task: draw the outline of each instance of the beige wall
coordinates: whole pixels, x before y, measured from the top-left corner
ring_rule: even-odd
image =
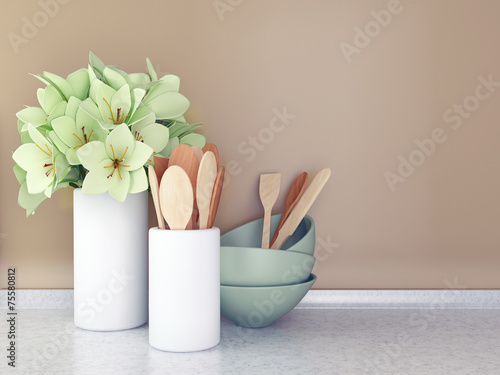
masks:
[[[239,168],[225,190],[217,223],[224,231],[262,215],[257,186],[259,173],[273,171],[283,172],[283,190],[277,205],[281,210],[287,188],[299,172],[306,170],[312,173],[327,165],[332,168],[332,178],[310,213],[316,219],[318,240],[323,244],[331,242],[330,255],[317,245],[316,288],[445,288],[453,280],[468,288],[500,288],[500,146],[500,90],[477,103],[470,97],[467,104],[474,109],[456,130],[442,118],[448,109],[474,94],[480,75],[500,81],[500,49],[498,45],[500,1],[403,1],[387,26],[347,61],[341,49],[342,42],[354,45],[355,28],[375,27],[369,11],[386,9],[388,1],[241,1],[219,17],[211,1],[69,1],[16,53],[7,38],[8,31],[21,34],[22,17],[30,18],[42,8],[35,0],[1,3],[2,88],[1,92],[0,183],[0,286],[5,287],[7,266],[18,266],[18,286],[24,288],[72,288],[72,191],[60,191],[28,220],[16,203],[18,185],[13,175],[11,153],[19,144],[15,115],[22,105],[36,105],[35,89],[41,84],[27,74],[45,70],[64,75],[84,66],[90,48],[108,64],[116,64],[128,71],[143,71],[147,55],[162,73],[174,73],[182,77],[181,91],[191,100],[190,121],[204,121],[203,133],[220,147],[222,162],[237,161]],[[446,138],[392,193],[384,176],[386,171],[397,173],[399,155],[417,157],[415,140],[427,138],[441,127]],[[247,137],[261,134],[269,126],[275,111],[285,108],[296,117],[249,161]]]

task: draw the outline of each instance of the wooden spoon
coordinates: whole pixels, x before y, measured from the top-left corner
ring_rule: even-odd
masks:
[[[159,229],[166,229],[163,217],[161,211],[159,200],[159,191],[158,193],[159,188],[158,183],[157,176],[154,169],[152,165],[148,165],[148,173],[152,196],[157,217]]]
[[[201,162],[201,159],[203,155],[203,153],[202,149],[198,146],[194,145],[195,146],[191,146],[191,147],[195,153],[197,157],[199,162]]]
[[[185,144],[180,144],[173,150],[169,160],[169,166],[180,166],[187,174],[191,182],[194,202],[193,206],[192,219],[188,224],[187,229],[194,229],[196,226],[196,220],[198,212],[196,203],[195,199],[196,189],[196,183],[199,166],[199,162],[197,157],[194,151],[189,145]]]
[[[281,173],[276,173],[272,174],[261,174],[260,176],[259,193],[262,204],[264,208],[264,219],[263,224],[262,243],[261,248],[269,248],[270,233],[270,229],[271,217],[272,209],[278,197],[280,191],[281,177]]]
[[[210,151],[214,153],[216,160],[217,169],[219,166],[219,155],[217,147],[212,143],[207,143],[203,148],[202,150],[204,153],[208,151]]]
[[[211,200],[217,175],[217,168],[215,156],[212,151],[207,151],[202,157],[199,168],[197,177],[196,198],[199,214],[199,229],[207,229],[208,224]]]
[[[284,211],[270,243],[271,248],[277,237],[280,230],[291,211],[301,196],[303,192],[307,182],[308,176],[307,172],[302,172],[297,178],[291,187],[288,194],[286,199]]]
[[[317,173],[310,185],[306,189],[294,208],[289,215],[282,227],[275,242],[271,248],[274,249],[280,249],[286,240],[291,236],[306,214],[330,177],[331,176],[331,172],[330,168],[325,168]]]
[[[223,185],[224,178],[225,172],[225,168],[223,165],[219,170],[216,178],[210,205],[210,209],[208,223],[207,228],[212,228],[214,223],[218,208]]]
[[[155,169],[158,185],[162,182],[161,181],[162,177],[166,169],[168,168],[169,160],[168,158],[154,156],[154,161]]]
[[[186,172],[180,166],[170,166],[164,173],[160,187],[160,205],[164,217],[171,230],[181,230],[185,229],[192,216],[193,204],[193,192],[190,179]]]

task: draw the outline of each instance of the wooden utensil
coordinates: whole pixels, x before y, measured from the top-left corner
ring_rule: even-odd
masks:
[[[148,165],[148,174],[151,190],[151,192],[157,217],[159,229],[166,229],[163,217],[161,211],[159,200],[159,188],[158,183],[157,176],[154,169],[152,165]]]
[[[196,198],[199,215],[199,229],[207,229],[208,224],[211,200],[217,175],[217,170],[216,159],[214,153],[210,151],[203,154],[200,164],[197,177]]]
[[[214,223],[218,208],[223,185],[224,178],[225,172],[225,168],[223,165],[219,170],[216,178],[213,191],[210,205],[210,209],[208,223],[207,228],[212,228]]]
[[[217,169],[219,166],[219,155],[217,147],[212,143],[207,143],[203,148],[202,150],[204,153],[208,151],[210,151],[214,153],[216,160]]]
[[[262,204],[264,208],[264,219],[263,224],[262,243],[261,248],[269,248],[270,234],[270,229],[271,217],[272,209],[278,197],[280,191],[281,177],[281,173],[276,173],[272,174],[261,174],[260,176],[259,193]]]
[[[199,162],[201,162],[201,159],[204,153],[203,153],[202,149],[198,146],[194,145],[195,146],[191,146],[191,147],[195,153],[197,157]]]
[[[159,156],[154,156],[154,162],[156,175],[158,183],[158,187],[161,182],[162,177],[166,169],[168,168],[169,160],[168,158],[158,157]]]
[[[272,239],[270,244],[271,248],[277,237],[280,230],[291,211],[301,196],[307,183],[308,177],[307,171],[300,174],[292,185],[289,191],[286,199],[285,206],[284,210],[278,225],[275,231]]]
[[[160,186],[160,194],[159,192],[161,210],[165,219],[171,230],[181,230],[185,229],[192,216],[193,204],[193,192],[190,179],[186,172],[179,166],[170,166],[164,173]]]
[[[302,196],[297,203],[295,207],[291,212],[279,232],[276,240],[271,248],[274,249],[280,249],[286,240],[291,236],[306,214],[330,177],[331,175],[331,168],[325,168],[317,173],[310,185],[305,190]]]
[[[199,162],[197,157],[195,153],[191,147],[186,144],[181,144],[174,148],[174,149],[169,160],[169,166],[180,166],[187,174],[191,182],[193,195],[193,205],[192,220],[188,224],[187,229],[192,229],[196,228],[196,221],[198,212],[196,203],[195,199],[196,189],[196,183],[199,166]]]

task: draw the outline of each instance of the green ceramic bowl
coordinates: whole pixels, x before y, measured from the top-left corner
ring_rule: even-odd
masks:
[[[250,328],[259,328],[268,326],[288,313],[299,303],[313,285],[317,278],[314,274],[311,274],[307,281],[303,283],[291,285],[268,287],[255,287],[221,286],[221,312],[224,316],[240,326]]]
[[[263,223],[263,218],[245,224],[230,231],[221,236],[221,246],[261,248],[262,231]],[[294,233],[284,244],[282,250],[290,250],[307,254],[313,255],[315,247],[315,225],[313,220],[310,216],[306,215],[297,228]],[[271,219],[271,237],[272,237],[282,215],[273,215]]]
[[[309,277],[315,262],[315,258],[311,255],[289,250],[285,251],[281,250],[241,247],[221,246],[220,251],[220,279],[221,285],[238,286],[274,286],[295,284],[305,282]]]

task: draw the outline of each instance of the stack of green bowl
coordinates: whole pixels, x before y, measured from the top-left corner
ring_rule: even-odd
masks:
[[[223,235],[221,241],[221,314],[237,324],[244,327],[255,328],[268,326],[292,310],[302,299],[316,281],[316,276],[311,273],[315,262],[314,254],[315,242],[315,226],[312,218],[306,215],[293,234],[284,244],[281,250],[267,249],[261,248],[263,218],[253,221],[236,228]],[[273,234],[282,215],[274,215],[271,220],[271,234]]]

